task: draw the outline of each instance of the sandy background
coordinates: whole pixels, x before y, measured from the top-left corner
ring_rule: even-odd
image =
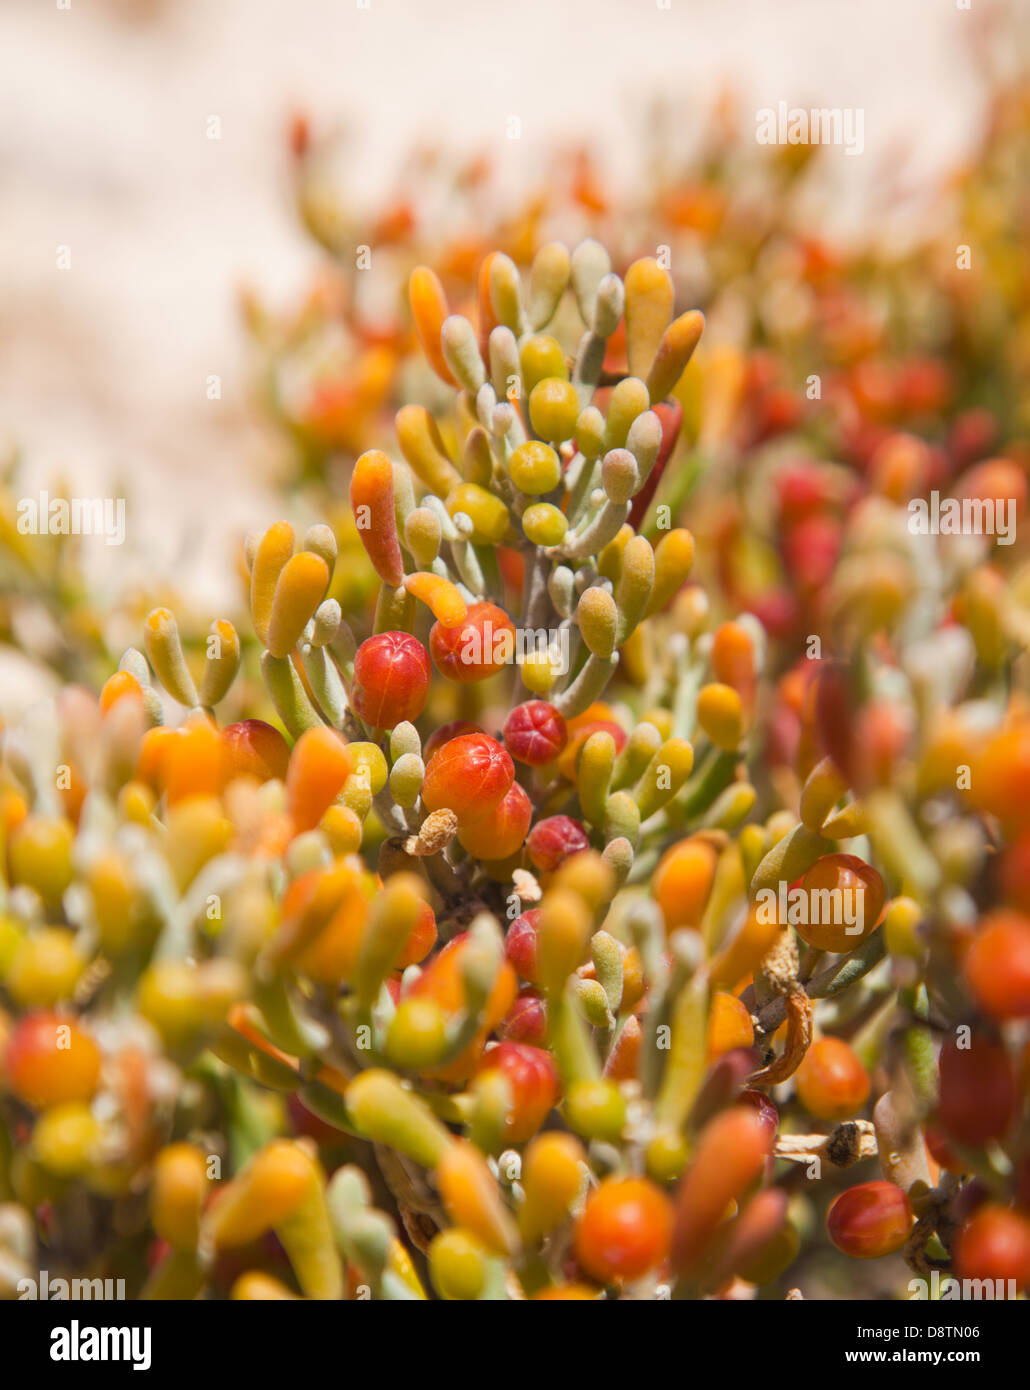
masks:
[[[304,283],[316,259],[292,217],[282,136],[285,114],[300,104],[320,122],[342,121],[354,136],[347,183],[356,202],[372,201],[415,136],[437,135],[471,150],[489,145],[512,181],[526,179],[556,137],[590,136],[617,174],[625,175],[631,146],[628,121],[656,91],[698,105],[728,77],[754,108],[777,103],[865,107],[867,157],[844,161],[856,207],[886,148],[906,147],[911,171],[930,185],[972,138],[980,116],[982,92],[961,57],[975,19],[950,0],[674,0],[665,11],[653,0],[371,0],[367,11],[352,0],[72,0],[3,0],[0,20],[0,443],[20,445],[40,487],[60,473],[86,494],[128,482],[130,547],[150,565],[193,588],[225,582],[226,533],[269,520],[272,503],[263,483],[276,446],[254,421],[235,294],[244,281],[285,305]],[[204,381],[213,372],[222,378],[222,401],[207,401]],[[505,121],[514,112],[522,117],[523,139],[505,139]],[[59,245],[71,248],[71,270],[55,268]],[[221,120],[221,140],[206,138],[211,115]]]

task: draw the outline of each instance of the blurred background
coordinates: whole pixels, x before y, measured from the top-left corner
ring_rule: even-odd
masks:
[[[649,162],[695,160],[703,134],[731,109],[752,159],[755,109],[777,104],[863,108],[865,154],[825,149],[819,178],[798,204],[810,226],[844,239],[877,235],[897,252],[933,211],[956,167],[976,155],[991,91],[1020,47],[996,36],[1025,30],[1027,4],[917,0],[522,0],[518,3],[395,0],[139,0],[5,0],[0,7],[0,447],[18,462],[19,495],[63,481],[72,493],[126,496],[128,529],[125,547],[84,546],[81,565],[118,585],[169,583],[210,606],[235,586],[233,539],[271,518],[298,442],[261,404],[263,362],[254,352],[255,328],[304,301],[329,248],[345,263],[359,243],[377,246],[364,294],[373,314],[394,315],[399,277],[377,247],[399,237],[395,218],[415,218],[423,246],[494,229],[555,177],[556,159],[612,197],[641,200],[654,176]],[[590,229],[591,195],[580,190],[569,209],[550,208],[547,232],[572,238]],[[298,193],[298,155],[318,136],[319,176]],[[653,254],[654,217],[648,217],[633,252]]]

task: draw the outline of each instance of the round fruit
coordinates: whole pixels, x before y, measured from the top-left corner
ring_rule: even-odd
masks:
[[[508,928],[505,945],[506,955],[520,977],[531,983],[538,983],[537,962],[537,927],[540,916],[540,909],[530,909],[515,919]]]
[[[986,1204],[976,1211],[960,1233],[955,1250],[955,1268],[957,1276],[967,1279],[1012,1281],[1016,1291],[1025,1289],[1030,1283],[1030,1221],[1014,1211],[994,1204]]]
[[[982,1010],[996,1021],[1030,1018],[1030,919],[1012,911],[998,911],[985,918],[966,952],[963,968],[970,990]]]
[[[461,735],[449,741],[432,756],[427,765],[422,790],[423,805],[429,812],[445,808],[451,809],[462,823],[471,823],[489,814],[506,796],[514,781],[514,766],[510,756],[500,744],[485,734]]]
[[[498,806],[482,818],[460,829],[458,837],[463,849],[480,860],[489,861],[506,859],[520,850],[526,838],[533,812],[532,802],[523,787],[518,782],[514,782]]]
[[[456,720],[440,726],[426,740],[422,747],[422,758],[427,762],[432,755],[446,743],[459,736],[486,733],[479,725],[467,720]]]
[[[222,729],[220,736],[226,751],[229,778],[248,776],[263,782],[273,779],[285,780],[289,763],[290,751],[285,739],[274,727],[258,719],[250,719],[229,725]]]
[[[498,1026],[497,1032],[503,1039],[540,1046],[547,1041],[547,1019],[546,1006],[543,1000],[534,994],[526,993],[518,997],[505,1017]]]
[[[73,1101],[48,1108],[37,1120],[32,1135],[32,1152],[34,1157],[49,1173],[62,1178],[74,1178],[87,1170],[95,1156],[100,1135],[100,1128],[88,1105],[80,1101]]]
[[[653,896],[663,912],[667,934],[681,927],[697,927],[701,921],[714,878],[717,854],[707,841],[699,837],[690,837],[675,844],[661,856],[652,879]]]
[[[415,637],[403,632],[389,631],[372,636],[360,645],[355,656],[351,702],[357,716],[374,728],[393,729],[398,723],[416,720],[424,709],[431,678],[431,663],[426,649]]]
[[[538,1131],[560,1097],[560,1085],[556,1066],[549,1052],[537,1047],[508,1040],[487,1050],[478,1068],[478,1075],[499,1070],[507,1080],[511,1088],[512,1104],[505,1121],[504,1134],[506,1142],[515,1144],[525,1142]]]
[[[546,494],[558,486],[562,476],[561,462],[556,451],[547,444],[531,440],[517,447],[512,454],[508,465],[512,480],[521,492],[534,496]]]
[[[822,857],[803,875],[799,886],[808,896],[808,923],[796,922],[797,932],[806,943],[818,949],[834,952],[850,952],[863,942],[876,927],[885,902],[885,885],[878,872],[855,855],[831,854]]]
[[[469,605],[465,620],[457,626],[446,627],[438,621],[431,627],[429,643],[433,660],[442,675],[458,683],[470,683],[485,680],[512,662],[515,654],[515,627],[505,611],[488,601]]]
[[[865,1105],[870,1093],[870,1078],[852,1048],[844,1040],[825,1036],[812,1043],[795,1075],[798,1096],[808,1112],[819,1119],[831,1122],[853,1117]]]
[[[66,820],[30,814],[24,818],[11,835],[9,851],[11,878],[14,883],[34,888],[48,905],[56,906],[72,879],[72,856],[73,834],[72,827]]]
[[[528,837],[527,846],[530,859],[535,868],[543,872],[556,870],[564,860],[574,854],[589,848],[589,838],[580,823],[565,815],[557,815],[540,820],[533,828]]]
[[[661,1264],[668,1256],[672,1227],[672,1206],[660,1187],[644,1178],[607,1178],[588,1198],[576,1230],[574,1246],[577,1260],[590,1275],[604,1283],[638,1279]]]
[[[74,1018],[48,1012],[28,1014],[16,1024],[9,1037],[3,1059],[3,1074],[10,1089],[21,1101],[37,1109],[59,1104],[89,1101],[99,1085],[101,1055],[97,1045]]]
[[[566,722],[554,706],[543,700],[531,700],[515,707],[508,716],[503,729],[504,742],[514,759],[531,766],[543,766],[555,759],[565,747],[568,736]]]
[[[50,1007],[70,998],[85,967],[85,961],[77,948],[75,935],[71,930],[61,927],[42,927],[30,931],[15,947],[5,978],[6,990],[17,1003],[26,1007]]]
[[[1017,1104],[1017,1084],[1010,1056],[1003,1045],[984,1036],[972,1035],[967,1048],[959,1046],[960,1039],[949,1040],[942,1048],[939,1060],[940,1083],[937,1119],[949,1136],[960,1144],[979,1147],[990,1140],[1002,1138],[1008,1132]]]
[[[907,1198],[901,1187],[886,1181],[870,1181],[848,1189],[835,1200],[827,1214],[827,1227],[830,1238],[837,1248],[853,1258],[876,1258],[896,1252],[906,1243],[914,1220]]]
[[[578,396],[570,382],[557,377],[549,377],[537,383],[530,393],[529,402],[529,411],[532,428],[541,439],[557,443],[570,439],[575,431],[580,409]]]
[[[532,544],[547,547],[557,546],[563,540],[568,530],[568,519],[558,507],[550,503],[536,503],[526,508],[521,518],[524,535]]]

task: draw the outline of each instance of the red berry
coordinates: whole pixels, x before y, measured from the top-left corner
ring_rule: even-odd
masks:
[[[1003,1045],[983,1036],[972,1036],[969,1047],[961,1048],[955,1040],[948,1041],[942,1048],[939,1061],[940,1085],[938,1119],[948,1136],[960,1144],[979,1147],[989,1140],[1001,1138],[1009,1129],[1017,1102],[1017,1085],[1010,1057]]]
[[[518,997],[505,1017],[499,1025],[497,1031],[500,1037],[509,1041],[526,1043],[538,1046],[545,1044],[547,1037],[547,1022],[546,1005],[540,997],[530,992]]]
[[[445,808],[451,809],[462,823],[472,823],[490,813],[506,796],[514,781],[514,766],[508,753],[497,741],[484,734],[461,735],[449,741],[432,756],[427,765],[422,790],[423,805],[430,812]]]
[[[355,656],[351,703],[358,717],[375,728],[391,729],[403,721],[417,719],[423,710],[428,693],[431,673],[429,656],[422,644],[409,633],[390,631],[373,636],[361,644]]]
[[[529,834],[527,844],[530,860],[537,869],[543,872],[554,871],[568,857],[589,848],[589,839],[581,824],[568,816],[557,815],[538,822]]]
[[[220,738],[225,749],[229,778],[249,776],[263,782],[272,779],[285,780],[289,763],[290,749],[285,739],[274,727],[261,720],[251,719],[228,725],[221,730]]]
[[[995,1020],[1003,1021],[1030,1017],[1030,919],[1011,911],[998,911],[985,918],[969,947],[962,966],[972,994],[983,1011]]]
[[[1013,1281],[1016,1291],[1030,1285],[1030,1221],[1016,1212],[989,1202],[976,1211],[960,1233],[955,1250],[955,1270],[959,1277],[968,1279]]]
[[[528,794],[518,782],[513,782],[511,787],[497,807],[483,818],[461,828],[458,835],[460,843],[469,854],[486,861],[506,859],[522,848],[532,818],[533,806]]]
[[[513,660],[515,652],[515,627],[506,613],[493,603],[479,602],[469,606],[465,621],[457,627],[445,627],[438,621],[432,626],[429,642],[433,660],[442,675],[457,682],[468,683],[487,679]]]
[[[752,1107],[766,1130],[771,1143],[775,1138],[779,1125],[779,1113],[775,1104],[762,1092],[750,1089],[742,1091],[737,1100],[737,1104]]]
[[[532,700],[515,707],[508,716],[503,731],[504,742],[515,759],[531,766],[542,766],[556,758],[566,745],[568,735],[565,720],[553,705],[543,700]]]
[[[658,1186],[643,1178],[607,1178],[588,1198],[575,1232],[575,1252],[577,1260],[590,1275],[605,1283],[639,1278],[662,1263],[667,1257],[671,1239],[673,1215],[670,1201]]]
[[[795,1075],[795,1081],[799,1098],[807,1110],[818,1119],[832,1121],[853,1117],[863,1108],[870,1094],[870,1078],[852,1048],[843,1040],[833,1037],[823,1037],[812,1043]]]
[[[913,1222],[912,1213],[905,1193],[899,1186],[886,1181],[870,1181],[848,1189],[835,1200],[827,1214],[827,1228],[831,1240],[842,1252],[854,1258],[874,1258],[893,1253],[902,1247],[908,1238]]]
[[[556,1066],[549,1052],[537,1047],[514,1041],[505,1041],[487,1051],[477,1070],[480,1075],[492,1071],[501,1071],[511,1087],[512,1105],[505,1122],[504,1136],[508,1143],[522,1143],[532,1137],[540,1128],[560,1096],[560,1085]]]
[[[531,909],[515,919],[508,928],[506,939],[506,953],[509,960],[521,978],[531,983],[538,983],[537,968],[537,926],[540,916],[540,909]]]

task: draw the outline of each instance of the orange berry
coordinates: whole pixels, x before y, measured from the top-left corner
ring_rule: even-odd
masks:
[[[429,644],[434,663],[441,674],[457,683],[470,683],[487,679],[512,661],[515,651],[515,626],[504,610],[489,602],[480,602],[469,605],[465,619],[456,626],[446,626],[439,621],[434,624],[430,632]]]
[[[843,1040],[833,1037],[823,1037],[812,1043],[795,1075],[798,1096],[809,1113],[824,1121],[835,1121],[853,1117],[865,1105],[870,1093],[870,1078],[852,1048]]]
[[[92,1097],[99,1083],[101,1055],[95,1042],[72,1017],[50,1012],[37,1012],[26,1015],[13,1028],[3,1055],[3,1075],[10,1089],[20,1100],[37,1109],[53,1105],[86,1101]]]
[[[451,809],[462,823],[471,823],[488,815],[506,796],[514,781],[514,766],[508,752],[488,735],[474,734],[460,736],[449,741],[435,753],[428,762],[422,788],[422,801],[428,812],[446,808]]]
[[[458,838],[464,849],[476,858],[489,861],[506,859],[520,850],[528,832],[533,810],[532,802],[523,787],[514,781],[503,800],[484,817],[459,829]]]
[[[818,949],[836,952],[851,952],[875,930],[884,906],[886,891],[883,879],[877,871],[856,856],[844,854],[823,855],[803,876],[799,886],[808,896],[807,915],[809,920],[795,923],[797,931],[805,942]]]
[[[673,1220],[671,1203],[659,1187],[645,1178],[607,1178],[589,1196],[575,1232],[574,1248],[578,1262],[590,1275],[604,1283],[638,1279],[661,1264],[668,1256]]]
[[[1015,1211],[990,1203],[979,1208],[960,1232],[955,1252],[955,1269],[958,1276],[965,1279],[1012,1281],[1016,1290],[1024,1290],[1030,1283],[1030,1221]]]
[[[971,992],[983,1011],[998,1022],[1030,1017],[1030,919],[1014,912],[998,911],[985,918],[965,954],[963,970]]]

